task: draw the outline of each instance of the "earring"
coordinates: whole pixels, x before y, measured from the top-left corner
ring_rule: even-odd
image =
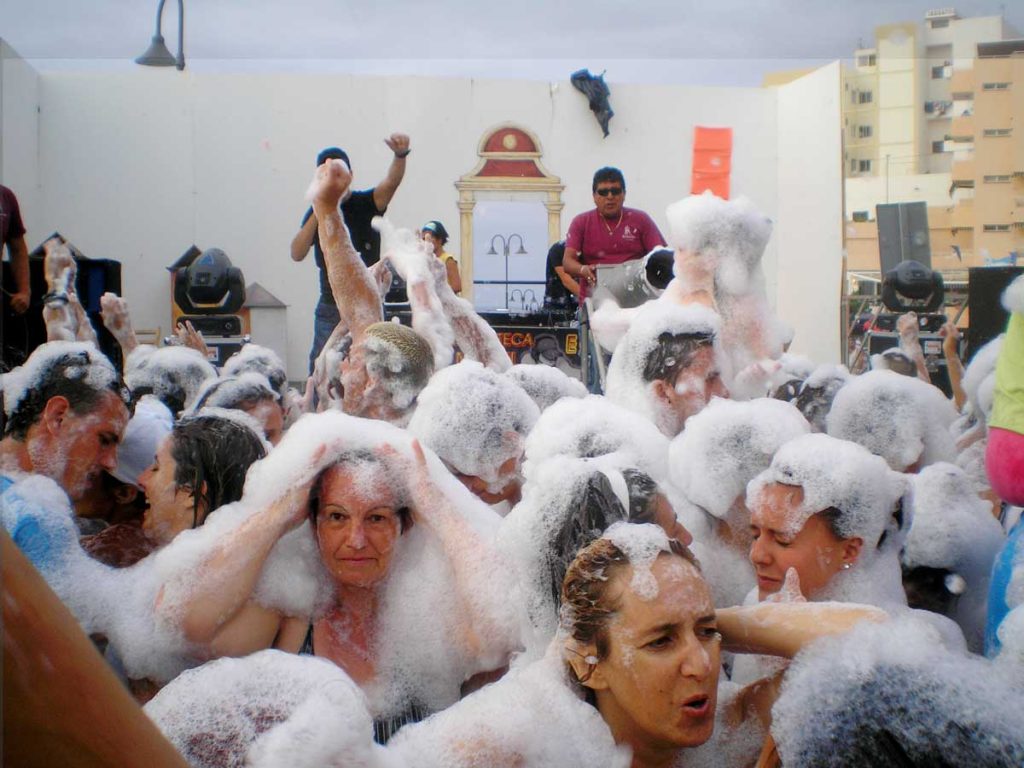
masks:
[[[848,570],[852,567],[850,563],[843,563],[842,566],[842,570]]]
[[[587,664],[592,665],[596,665],[599,661],[597,657],[592,655],[587,655],[584,659]]]

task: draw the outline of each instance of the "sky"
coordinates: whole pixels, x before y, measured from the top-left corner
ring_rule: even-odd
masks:
[[[860,0],[856,2],[796,0],[589,0],[520,0],[502,4],[480,0],[391,0],[384,2],[337,0],[185,0],[185,58],[192,69],[338,70],[364,73],[517,78],[560,80],[584,66],[596,73],[606,69],[608,82],[759,85],[765,72],[814,66],[849,57],[859,44],[871,46],[876,24],[923,19],[925,11],[941,5],[913,0]],[[155,26],[157,0],[0,0],[0,35],[22,56],[42,66],[125,67],[147,47]],[[1003,15],[1018,30],[1024,30],[1024,4],[974,0],[955,5],[961,16]],[[165,7],[163,33],[172,52],[177,46],[177,3],[172,0]]]

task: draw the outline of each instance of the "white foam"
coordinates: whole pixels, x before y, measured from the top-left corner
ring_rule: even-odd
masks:
[[[525,390],[541,411],[564,397],[583,398],[589,393],[580,380],[570,376],[554,366],[539,364],[518,364],[511,367],[505,374]]]
[[[24,364],[1,376],[5,414],[9,418],[27,394],[33,389],[37,388],[49,374],[54,364],[64,357],[78,357],[74,365],[68,366],[65,374],[68,378],[81,379],[95,390],[107,389],[117,381],[117,373],[111,363],[91,342],[53,341],[38,346]]]
[[[859,443],[875,454],[884,458],[892,468],[901,471],[917,463],[922,467],[940,461],[954,461],[957,452],[949,429],[956,417],[955,408],[939,389],[918,379],[900,375],[890,371],[871,371],[851,380],[837,393],[827,420],[828,432],[832,436]]]
[[[217,378],[217,371],[201,353],[189,347],[171,346],[156,348],[146,345],[140,345],[130,354],[125,362],[124,377],[126,385],[134,392],[145,388],[167,404],[168,399],[180,400],[184,408],[189,408],[205,380]]]

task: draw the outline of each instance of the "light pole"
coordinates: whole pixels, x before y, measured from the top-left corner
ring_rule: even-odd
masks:
[[[505,271],[505,293],[506,303],[505,307],[506,311],[509,309],[509,266],[510,248],[514,238],[519,238],[519,247],[514,255],[527,255],[522,236],[517,233],[513,233],[506,237],[500,234],[494,235],[491,240],[489,249],[486,255],[498,255],[495,249],[495,242],[500,241],[503,247],[503,251]]]
[[[179,71],[184,69],[185,63],[183,53],[183,0],[178,0],[178,41],[177,56],[172,56],[166,46],[161,32],[162,22],[162,14],[166,0],[159,0],[157,12],[156,30],[149,47],[145,53],[135,59],[136,63],[148,66],[175,66]]]

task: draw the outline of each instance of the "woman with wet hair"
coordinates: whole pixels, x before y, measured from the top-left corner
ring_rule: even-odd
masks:
[[[155,461],[137,479],[146,494],[148,506],[143,519],[143,529],[147,537],[158,546],[167,545],[179,532],[201,526],[210,512],[241,498],[247,471],[252,464],[266,455],[266,446],[256,433],[257,425],[248,426],[231,416],[206,412],[181,419],[158,448]]]
[[[862,620],[881,621],[886,615],[877,609],[858,606],[765,605],[716,611],[707,586],[691,553],[657,526],[618,523],[580,552],[568,568],[562,590],[561,631],[542,660],[516,667],[501,680],[426,721],[406,729],[389,746],[402,755],[426,756],[424,766],[506,765],[673,766],[689,764],[750,764],[761,744],[778,681],[760,683],[738,691],[726,683],[719,691],[719,654],[723,649],[793,655],[814,639],[844,632]]]
[[[253,417],[261,426],[266,439],[273,445],[277,445],[283,436],[284,424],[284,410],[281,395],[272,386],[267,378],[259,373],[248,371],[235,375],[225,376],[205,383],[197,396],[191,411],[196,412],[203,408],[214,407],[242,411]]]

